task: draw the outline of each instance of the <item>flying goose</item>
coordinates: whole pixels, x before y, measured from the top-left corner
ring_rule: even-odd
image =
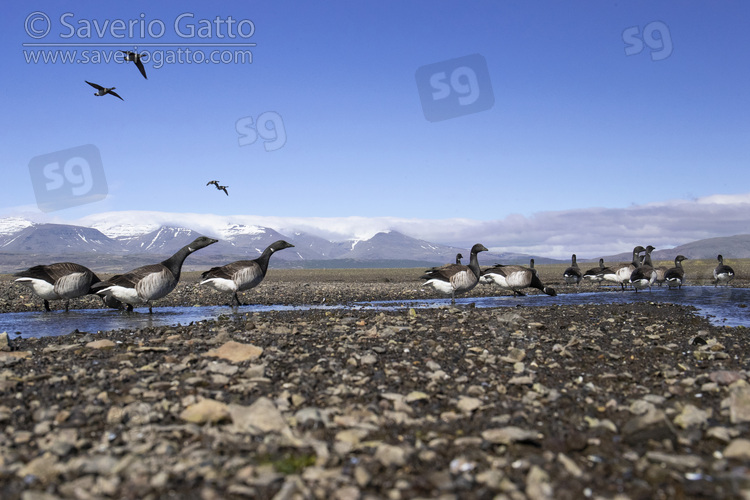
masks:
[[[535,269],[518,265],[507,265],[498,264],[485,270],[482,274],[483,282],[493,282],[503,288],[512,290],[514,295],[526,295],[519,290],[526,288],[536,288],[548,295],[553,296],[557,295],[554,289],[546,286],[541,282]]]
[[[582,274],[580,269],[578,265],[577,266],[576,254],[572,254],[571,266],[566,269],[563,274],[563,277],[566,284],[573,284],[578,285],[582,278]]]
[[[733,269],[728,265],[724,265],[723,257],[720,253],[717,258],[719,263],[713,272],[713,276],[715,281],[715,287],[721,283],[725,283],[728,285],[730,281],[734,278],[735,274]]]
[[[615,272],[612,274],[607,273],[603,274],[603,280],[614,282],[620,284],[623,291],[624,291],[626,282],[629,282],[630,276],[633,270],[640,264],[639,253],[645,251],[644,247],[637,245],[633,250],[631,263],[622,263],[615,266],[611,269]]]
[[[151,302],[165,296],[175,288],[179,280],[182,266],[187,256],[196,251],[219,241],[212,238],[201,236],[188,245],[179,250],[174,255],[160,263],[143,266],[121,275],[114,276],[103,282],[98,283],[93,287],[96,293],[102,296],[111,296],[127,305],[127,310],[132,311],[134,305],[148,304],[149,313],[153,313]]]
[[[436,290],[443,293],[451,295],[451,303],[455,305],[455,294],[467,292],[474,288],[479,281],[481,271],[479,266],[477,254],[488,249],[481,244],[477,243],[471,249],[469,265],[455,264],[447,264],[443,266],[431,268],[424,273],[420,278],[427,280],[422,286],[431,286]]]
[[[645,248],[645,254],[642,262],[640,262],[638,267],[632,272],[629,280],[636,292],[640,289],[651,288],[656,278],[656,272],[653,267],[650,254],[656,248],[650,245]]]
[[[42,298],[45,311],[50,311],[49,300],[65,299],[65,312],[69,310],[70,299],[80,297],[92,293],[92,286],[101,280],[89,269],[79,264],[66,262],[44,265],[38,265],[14,274],[16,278],[15,282],[28,286],[32,292]]]
[[[115,87],[107,88],[101,86],[97,84],[86,81],[85,82],[98,90],[94,95],[99,96],[103,96],[107,94],[110,94],[122,100],[125,100],[121,96],[114,91]]]
[[[219,190],[223,190],[228,197],[228,186],[226,186],[220,185],[218,180],[211,180],[205,185],[208,186],[214,184],[218,191]]]
[[[681,263],[684,260],[689,260],[682,255],[675,256],[675,267],[668,269],[665,275],[665,281],[670,289],[674,286],[681,288],[684,278],[684,270]]]
[[[147,79],[146,72],[143,64],[141,60],[142,55],[131,51],[121,51],[119,52],[125,53],[125,61],[133,61],[140,72],[145,79]]]
[[[252,260],[242,260],[233,262],[220,267],[214,267],[202,274],[201,285],[206,284],[221,292],[232,292],[232,305],[242,305],[236,292],[247,290],[259,286],[266,274],[270,257],[274,252],[295,246],[283,240],[278,240],[267,247],[259,258]]]

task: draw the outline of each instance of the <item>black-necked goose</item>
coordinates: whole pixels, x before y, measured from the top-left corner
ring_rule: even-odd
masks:
[[[525,295],[520,290],[527,288],[535,288],[551,296],[557,295],[554,289],[543,284],[534,269],[517,265],[505,265],[498,264],[485,270],[482,274],[483,282],[491,281],[503,288],[510,289],[514,295]]]
[[[599,267],[591,268],[584,272],[582,279],[588,281],[595,282],[601,285],[601,281],[604,279],[603,276],[606,273],[614,273],[604,265],[604,258],[599,258]]]
[[[147,79],[146,72],[143,64],[141,60],[142,55],[131,51],[122,51],[121,49],[120,53],[121,52],[125,54],[125,60],[134,62],[139,71],[145,79]]]
[[[265,277],[271,255],[276,251],[293,247],[293,245],[283,240],[279,240],[268,246],[258,259],[236,261],[220,267],[215,267],[203,273],[200,285],[206,284],[221,292],[232,292],[232,305],[242,305],[236,293],[256,287]]]
[[[717,258],[719,263],[713,272],[713,276],[715,281],[715,288],[719,283],[724,283],[728,285],[730,281],[734,278],[735,274],[733,269],[728,265],[724,264],[723,256],[720,253]]]
[[[644,247],[639,245],[633,248],[632,261],[629,263],[622,263],[612,267],[614,274],[604,274],[602,279],[621,284],[621,288],[624,292],[625,287],[625,283],[629,283],[630,276],[635,268],[640,264],[639,253],[645,251]]]
[[[151,302],[165,296],[175,288],[179,280],[182,266],[187,256],[196,251],[219,241],[212,238],[201,236],[181,249],[168,259],[160,263],[143,266],[121,275],[116,275],[105,281],[98,283],[93,287],[97,294],[104,296],[111,296],[127,305],[128,311],[132,311],[134,305],[149,305],[149,313],[153,312]]]
[[[656,278],[656,272],[652,265],[651,252],[656,248],[650,245],[645,248],[645,254],[642,262],[640,262],[638,267],[632,272],[629,280],[636,292],[641,289],[649,288],[650,290]]]
[[[665,281],[669,288],[676,287],[680,288],[683,283],[684,279],[684,270],[682,266],[681,262],[688,259],[682,255],[675,256],[675,266],[667,270],[665,274]]]
[[[121,96],[114,91],[115,87],[107,88],[91,82],[85,81],[88,84],[98,90],[94,95],[98,96],[102,96],[110,94],[122,100],[125,100]]]
[[[463,259],[463,255],[461,253],[457,253],[455,261],[455,265],[456,264],[460,265],[461,263],[461,259]]]
[[[470,261],[469,265],[455,264],[449,264],[427,270],[420,278],[427,280],[422,286],[431,286],[436,290],[443,293],[451,295],[451,303],[455,304],[455,294],[468,292],[476,286],[481,275],[477,254],[488,249],[479,243],[472,247],[470,255]]]
[[[571,266],[566,269],[563,274],[563,278],[566,284],[572,285],[573,284],[578,285],[582,278],[582,273],[577,263],[576,254],[572,254],[571,262]]]
[[[80,297],[93,292],[91,286],[101,281],[90,269],[78,264],[69,262],[63,262],[46,265],[38,265],[14,274],[16,278],[15,282],[28,286],[34,294],[43,299],[45,311],[50,311],[49,300],[65,300],[65,312],[69,310],[70,299]]]
[[[206,186],[213,185],[215,186],[217,190],[219,190],[224,191],[227,196],[228,196],[228,186],[220,185],[218,180],[210,180],[206,185]]]

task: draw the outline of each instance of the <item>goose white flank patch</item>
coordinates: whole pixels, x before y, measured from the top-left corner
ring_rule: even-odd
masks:
[[[215,267],[202,274],[201,285],[208,285],[221,292],[232,292],[232,305],[242,305],[238,296],[238,292],[254,288],[262,282],[266,274],[270,258],[274,252],[287,248],[291,248],[295,246],[283,240],[278,240],[267,247],[258,259],[236,261],[220,267]]]
[[[684,270],[682,266],[682,261],[689,260],[682,255],[675,256],[675,266],[667,270],[665,274],[665,282],[669,288],[676,287],[680,288],[683,283],[684,279]]]
[[[545,286],[540,279],[536,271],[532,268],[516,265],[508,265],[496,264],[496,265],[483,271],[482,276],[485,283],[494,283],[503,288],[512,290],[514,295],[526,295],[520,291],[526,288],[535,288],[550,296],[557,296],[556,291],[551,287]]]
[[[656,272],[652,265],[651,252],[656,248],[650,245],[646,247],[643,259],[632,273],[629,280],[636,292],[643,289],[648,288],[650,290],[656,279]]]
[[[422,286],[430,286],[442,293],[451,295],[451,303],[455,304],[455,295],[458,293],[464,293],[469,291],[475,287],[479,281],[481,273],[478,261],[478,253],[488,249],[481,244],[477,243],[472,247],[470,255],[470,261],[469,266],[455,263],[429,269],[420,278],[427,280]]]
[[[99,91],[94,94],[96,96],[102,96],[110,94],[122,100],[125,100],[121,96],[114,91],[116,87],[107,88],[91,82],[85,81],[85,82]]]
[[[576,254],[572,254],[571,262],[571,266],[566,269],[563,274],[563,278],[566,284],[573,284],[578,285],[582,278],[582,273],[577,263]]]
[[[716,286],[723,283],[728,285],[730,281],[734,278],[735,274],[733,268],[728,265],[724,264],[723,256],[720,253],[717,258],[719,264],[717,266],[714,270],[713,275]]]
[[[147,78],[145,68],[141,60],[142,55],[131,51],[122,51],[121,49],[120,53],[121,52],[125,54],[125,60],[134,62],[139,71],[146,80]]]
[[[92,293],[92,285],[100,282],[99,278],[87,267],[71,262],[63,262],[46,265],[38,265],[14,274],[15,282],[29,287],[33,293],[43,299],[45,311],[50,311],[49,300],[65,300],[65,312],[69,310],[70,299],[80,297]]]
[[[179,281],[182,266],[187,256],[196,251],[217,242],[218,240],[203,236],[198,238],[178,251],[168,259],[160,263],[143,266],[123,274],[114,276],[107,280],[96,284],[93,288],[98,295],[112,297],[127,305],[128,311],[132,311],[134,305],[148,305],[150,314],[152,310],[151,302],[167,295],[174,289]]]

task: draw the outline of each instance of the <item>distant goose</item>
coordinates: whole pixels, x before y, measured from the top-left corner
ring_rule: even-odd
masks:
[[[609,273],[614,274],[613,271],[604,265],[604,259],[600,257],[599,262],[599,266],[588,270],[583,274],[582,279],[588,281],[595,282],[601,284],[601,282],[605,273]]]
[[[538,275],[538,272],[536,268],[535,267],[535,262],[534,258],[530,258],[530,262],[529,267],[534,273]]]
[[[116,275],[105,281],[98,283],[93,287],[96,293],[105,297],[110,296],[126,304],[128,311],[132,311],[134,305],[149,305],[149,313],[153,313],[151,302],[165,296],[175,288],[179,280],[182,266],[187,256],[196,251],[219,241],[212,238],[201,236],[188,245],[181,249],[168,259],[160,263],[143,266],[121,275]]]
[[[665,275],[665,281],[670,289],[676,285],[679,289],[683,283],[684,277],[684,270],[682,266],[681,262],[688,259],[682,255],[675,256],[675,267],[668,269]]]
[[[668,267],[662,265],[655,268],[655,273],[656,275],[655,282],[660,288],[665,281],[665,275],[669,268],[666,268]]]
[[[99,96],[103,96],[107,94],[110,94],[122,100],[125,100],[121,96],[114,91],[115,87],[107,88],[91,82],[85,81],[85,82],[99,91],[93,95]]]
[[[125,60],[134,62],[136,66],[144,78],[147,79],[146,72],[143,64],[141,60],[142,54],[138,54],[134,52],[130,51],[122,51],[121,49],[120,53],[121,52],[125,54]]]
[[[256,260],[241,260],[219,267],[215,267],[203,273],[201,285],[206,284],[221,292],[232,292],[232,305],[242,305],[236,292],[252,289],[260,284],[265,277],[271,255],[276,251],[295,246],[285,241],[279,240],[268,246]]]
[[[603,274],[603,279],[620,284],[623,291],[625,290],[625,283],[628,283],[633,270],[640,264],[639,253],[645,251],[645,248],[639,245],[633,248],[632,259],[631,263],[622,263],[612,267],[614,274],[607,273]]]
[[[49,300],[65,299],[65,312],[69,310],[70,299],[80,297],[92,293],[92,286],[101,280],[89,269],[81,265],[69,262],[63,262],[46,265],[38,265],[14,274],[16,278],[15,282],[28,286],[32,292],[42,298],[45,311],[50,311]]]
[[[577,266],[576,254],[572,254],[571,266],[566,269],[563,274],[563,277],[566,284],[573,284],[578,285],[582,278],[582,274],[580,269],[578,265]]]
[[[510,289],[514,295],[526,295],[519,290],[526,288],[535,288],[551,296],[557,295],[554,289],[543,284],[534,269],[517,265],[507,265],[497,264],[482,273],[483,282],[493,282],[503,288]]]
[[[455,265],[456,264],[460,265],[461,263],[461,259],[463,259],[463,255],[461,253],[457,253],[455,261]]]
[[[656,272],[653,267],[650,254],[656,248],[650,245],[645,248],[645,254],[642,261],[636,269],[632,272],[629,280],[636,292],[640,289],[651,288],[656,278]]]
[[[719,263],[713,272],[715,283],[715,287],[721,283],[725,283],[728,285],[730,281],[734,278],[735,274],[733,269],[728,265],[724,265],[723,257],[720,253],[717,258]]]
[[[479,281],[481,273],[478,261],[477,253],[488,250],[483,245],[478,243],[472,247],[470,255],[470,261],[469,265],[455,264],[449,264],[427,270],[420,278],[428,280],[421,286],[431,286],[436,290],[443,293],[451,295],[451,303],[455,305],[455,297],[456,293],[464,293],[469,291],[475,287]]]

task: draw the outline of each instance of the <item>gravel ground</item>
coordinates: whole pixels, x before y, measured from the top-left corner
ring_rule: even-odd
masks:
[[[467,307],[389,311],[335,310],[232,314],[190,325],[30,339],[10,338],[0,355],[0,499],[106,498],[264,498],[293,499],[440,498],[557,499],[750,498],[750,387],[748,383],[750,346],[746,328],[714,327],[690,308],[666,304],[644,304],[487,309]],[[364,300],[424,298],[432,294],[418,290],[419,281],[380,276],[367,281],[327,278],[272,279],[241,298],[254,303],[341,303]],[[189,275],[176,291],[156,305],[223,304],[229,297],[199,288]],[[6,279],[0,279],[1,311],[40,310],[40,301]],[[98,306],[95,298],[74,301],[73,307]],[[475,294],[498,294],[487,286]]]

